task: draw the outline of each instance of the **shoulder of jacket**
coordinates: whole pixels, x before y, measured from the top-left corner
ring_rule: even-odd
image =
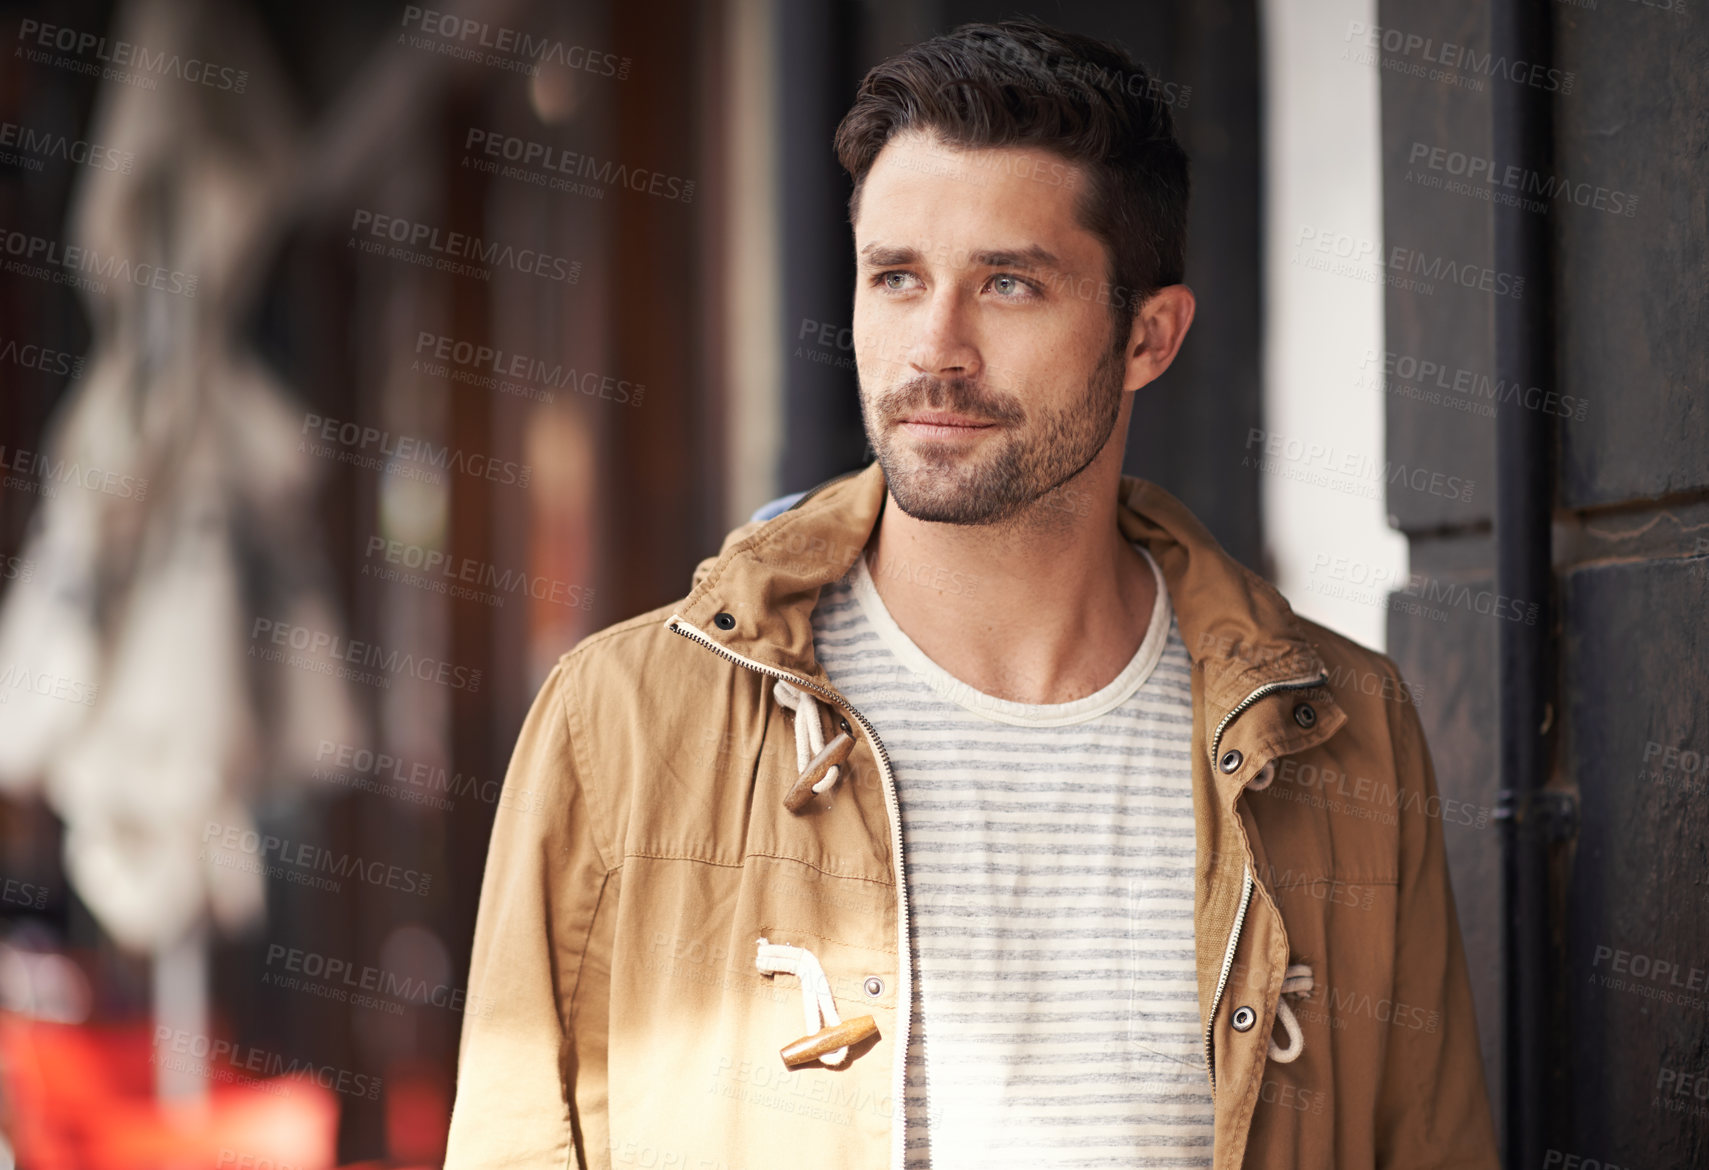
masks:
[[[1332,688],[1338,676],[1345,677],[1350,671],[1367,673],[1376,678],[1388,678],[1397,684],[1402,681],[1399,667],[1389,656],[1332,629],[1295,613],[1295,618],[1301,633],[1314,646],[1330,672]]]
[[[683,597],[589,633],[558,658],[555,670],[569,694],[582,696],[577,703],[585,703],[596,689],[603,694],[602,705],[617,696],[676,696],[690,694],[695,686],[714,678],[729,665],[722,657],[698,649],[687,639],[667,629],[667,620],[682,607]]]
[[[648,652],[649,646],[658,637],[677,638],[666,630],[665,623],[681,604],[682,599],[678,598],[664,605],[603,627],[584,636],[558,658],[557,664],[567,670],[596,668],[602,662]]]
[[[1407,681],[1393,658],[1316,622],[1296,615],[1301,633],[1314,645],[1326,669],[1328,688],[1356,724],[1368,726],[1373,732],[1380,723],[1382,735],[1392,741],[1422,735],[1417,709],[1422,701],[1423,686]],[[1355,732],[1362,739],[1365,732]]]

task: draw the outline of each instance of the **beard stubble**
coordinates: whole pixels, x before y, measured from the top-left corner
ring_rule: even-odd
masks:
[[[975,380],[919,375],[878,396],[861,393],[863,422],[893,499],[906,514],[919,520],[973,526],[999,526],[1019,521],[1027,510],[1082,472],[1110,440],[1120,411],[1125,348],[1109,345],[1089,378],[1086,397],[1059,410],[1028,409],[1017,394],[981,385]],[[945,411],[996,424],[1000,428],[971,447],[960,441],[918,440],[900,433],[899,420],[925,409]]]

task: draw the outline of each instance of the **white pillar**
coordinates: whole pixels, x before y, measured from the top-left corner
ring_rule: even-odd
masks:
[[[1264,538],[1275,566],[1276,583],[1298,612],[1376,649],[1386,649],[1386,594],[1404,582],[1409,558],[1404,536],[1388,527],[1385,503],[1385,397],[1371,370],[1380,376],[1383,345],[1383,284],[1305,266],[1316,250],[1300,243],[1304,232],[1331,233],[1382,250],[1379,70],[1349,59],[1364,44],[1349,31],[1376,23],[1376,0],[1264,0],[1261,11],[1265,90],[1263,104],[1266,196],[1263,426],[1268,436],[1298,451],[1267,462],[1260,478]]]

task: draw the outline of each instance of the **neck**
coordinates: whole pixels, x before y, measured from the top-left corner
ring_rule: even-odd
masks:
[[[1111,682],[1130,661],[1147,634],[1157,585],[1142,556],[1121,536],[1116,522],[1117,462],[1098,459],[1070,481],[999,525],[972,526],[920,521],[903,513],[889,493],[867,552],[869,570],[883,602],[902,630],[933,660],[962,682],[995,697],[1026,703],[1063,703],[1089,695]]]

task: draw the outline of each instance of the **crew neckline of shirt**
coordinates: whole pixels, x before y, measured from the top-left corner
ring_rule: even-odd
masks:
[[[1111,711],[1135,693],[1150,678],[1162,656],[1173,622],[1172,607],[1161,569],[1142,544],[1132,542],[1151,568],[1157,586],[1152,614],[1145,637],[1130,661],[1114,679],[1096,692],[1065,703],[1031,704],[994,697],[956,678],[924,653],[896,622],[884,604],[869,571],[864,552],[855,561],[850,574],[852,595],[884,645],[937,695],[973,713],[996,722],[1035,727],[1061,726],[1084,722]]]

